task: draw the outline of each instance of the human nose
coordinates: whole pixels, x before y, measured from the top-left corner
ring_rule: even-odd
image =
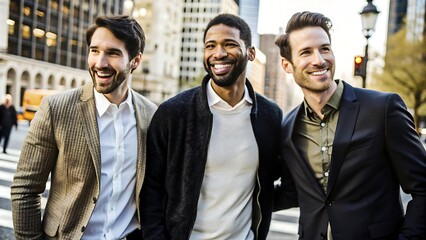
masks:
[[[96,58],[95,65],[95,67],[99,69],[104,68],[108,66],[108,62],[107,57],[104,53],[100,53]]]
[[[214,58],[220,59],[226,56],[227,56],[227,52],[226,49],[219,45],[219,46],[216,47],[216,51],[214,55],[216,57]]]
[[[313,55],[314,57],[313,64],[316,65],[322,65],[325,61],[324,57],[323,56],[319,51],[315,51]]]

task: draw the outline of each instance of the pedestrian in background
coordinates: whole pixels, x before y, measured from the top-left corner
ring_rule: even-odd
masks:
[[[284,34],[278,37],[276,41],[282,57],[282,66],[287,73],[292,74],[295,81],[302,89],[305,101],[286,115],[282,125],[282,146],[283,156],[296,185],[300,209],[299,232],[299,239],[340,239],[349,240],[390,239],[426,239],[426,153],[414,125],[412,116],[408,111],[401,97],[394,93],[387,93],[353,87],[344,81],[334,79],[335,59],[331,43],[330,30],[332,26],[330,19],[319,13],[307,12],[300,12],[293,15],[289,21]],[[413,198],[408,203],[405,216],[400,197],[400,188]]]
[[[16,110],[13,105],[12,101],[12,97],[10,94],[6,94],[3,103],[0,107],[0,143],[2,139],[3,141],[3,153],[7,154],[7,148],[9,141],[10,136],[12,129],[13,125],[17,129],[18,127],[17,114]]]
[[[144,240],[153,239],[266,239],[271,218],[274,186],[274,180],[278,179],[281,161],[279,161],[280,150],[279,137],[282,112],[276,104],[255,92],[246,77],[247,62],[255,60],[255,49],[251,44],[251,32],[247,23],[237,16],[229,14],[221,14],[212,19],[208,24],[204,33],[204,67],[207,73],[200,86],[187,90],[161,104],[154,116],[148,134],[147,164],[146,177],[141,195],[142,228]]]
[[[16,239],[140,239],[139,196],[145,172],[146,133],[156,106],[144,97],[131,89],[129,79],[131,74],[141,63],[145,42],[144,31],[135,20],[126,16],[95,18],[95,24],[89,28],[86,34],[88,49],[88,67],[93,83],[44,98],[32,122],[22,150],[11,190],[13,221]],[[50,175],[51,181],[49,194],[43,216],[40,198],[45,189]]]

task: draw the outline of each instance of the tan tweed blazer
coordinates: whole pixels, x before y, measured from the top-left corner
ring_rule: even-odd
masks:
[[[99,195],[100,183],[100,147],[93,88],[92,83],[80,88],[66,91],[62,93],[44,98],[39,110],[32,122],[21,153],[17,169],[11,189],[13,220],[16,239],[80,239],[93,211]],[[138,136],[138,149],[136,191],[136,199],[138,215],[139,217],[139,195],[145,174],[146,146],[146,133],[153,114],[156,109],[155,105],[142,96],[131,90],[136,117]],[[40,195],[44,191],[50,174],[51,180],[51,187],[44,214],[41,213]]]

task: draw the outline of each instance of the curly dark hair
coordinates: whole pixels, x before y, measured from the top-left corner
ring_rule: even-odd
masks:
[[[244,42],[246,46],[246,47],[250,47],[252,43],[251,31],[249,26],[248,25],[244,20],[237,16],[232,14],[228,14],[224,13],[226,14],[220,14],[218,15],[209,22],[204,32],[203,41],[204,42],[208,30],[213,26],[220,24],[224,24],[224,25],[238,29],[240,33],[240,37]]]

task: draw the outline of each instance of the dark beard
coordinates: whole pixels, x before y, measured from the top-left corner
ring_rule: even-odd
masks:
[[[97,91],[102,94],[109,94],[111,93],[121,85],[131,72],[130,63],[126,65],[126,70],[124,71],[119,72],[118,75],[115,76],[113,80],[110,84],[109,86],[106,86],[101,83],[99,84],[97,84],[95,79],[96,79],[94,75],[95,75],[95,71],[93,69],[90,74],[92,77],[93,84],[95,87],[96,91]]]
[[[219,77],[214,74],[213,73],[209,67],[211,65],[204,63],[204,67],[206,71],[211,78],[214,82],[217,85],[221,87],[227,87],[232,85],[236,82],[238,78],[244,71],[248,61],[247,59],[239,59],[240,61],[233,67],[235,67],[231,72]]]

